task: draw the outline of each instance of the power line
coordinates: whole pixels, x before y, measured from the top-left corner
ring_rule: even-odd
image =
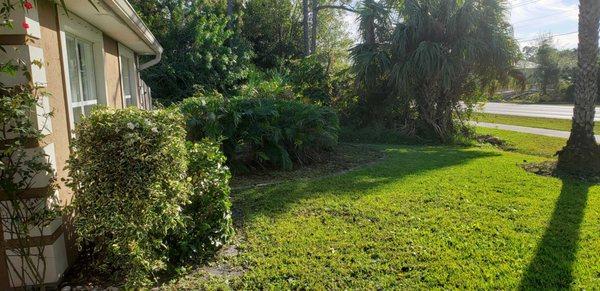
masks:
[[[572,11],[576,11],[578,9],[568,9],[570,10],[560,11],[560,12],[547,15],[542,16],[529,19],[527,19],[513,23],[513,25],[523,23],[529,22],[531,21],[545,18],[562,14],[567,13]]]
[[[515,5],[511,6],[511,8],[515,8],[519,7],[524,6],[535,3],[542,1],[540,0],[527,0],[529,1],[524,1],[520,3],[518,3]]]
[[[570,32],[564,33],[551,35],[545,36],[541,36],[544,37],[555,37],[569,35],[578,33],[578,31],[572,31],[574,32]],[[529,39],[524,39],[520,38],[516,39],[521,42],[526,42],[536,40],[540,38],[540,36],[537,37]]]

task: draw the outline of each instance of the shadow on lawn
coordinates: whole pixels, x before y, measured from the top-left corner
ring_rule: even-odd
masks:
[[[524,290],[537,289],[569,289],[573,281],[573,276],[572,272],[578,246],[581,222],[582,223],[586,206],[589,189],[591,185],[567,179],[563,179],[563,185],[548,227],[537,247],[536,255],[532,260],[521,282],[520,289]]]
[[[379,164],[354,171],[344,175],[330,177],[326,179],[282,184],[272,187],[254,189],[237,194],[233,200],[234,210],[238,215],[238,223],[243,223],[258,215],[266,215],[273,216],[287,211],[292,204],[300,200],[327,195],[334,195],[338,197],[359,197],[364,195],[370,190],[384,185],[390,182],[400,180],[408,176],[452,166],[463,164],[475,159],[500,155],[495,153],[487,151],[468,150],[463,148],[449,147],[402,147],[387,151],[388,156],[387,160]]]

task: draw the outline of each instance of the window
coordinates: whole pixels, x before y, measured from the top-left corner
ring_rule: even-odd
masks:
[[[122,45],[119,45],[119,49],[121,70],[121,80],[123,93],[124,105],[126,107],[133,106],[137,106],[137,79],[136,68],[134,60],[134,52]]]
[[[85,116],[89,114],[91,110],[98,102],[94,64],[93,47],[91,43],[75,37],[71,35],[66,36],[67,59],[71,104],[71,108],[74,124],[80,120],[81,116]]]

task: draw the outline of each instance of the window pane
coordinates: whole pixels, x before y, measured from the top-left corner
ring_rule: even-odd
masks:
[[[74,123],[77,124],[80,120],[83,113],[81,107],[74,107],[73,109],[73,113]]]
[[[130,59],[125,57],[123,57],[122,67],[123,85],[123,89],[125,97],[126,98],[130,98],[131,96],[131,83],[129,67],[130,67]]]
[[[93,53],[93,47],[92,43],[82,40],[72,36],[68,35],[66,39],[67,41],[67,54],[70,90],[72,102],[73,121],[77,124],[80,120],[82,115],[88,115],[94,105],[83,106],[82,102],[85,103],[90,103],[89,101],[97,100],[96,91],[96,86],[95,71]]]
[[[69,74],[70,91],[71,95],[72,102],[78,102],[82,100],[81,97],[80,84],[78,59],[76,46],[76,40],[71,37],[67,37],[67,58]]]
[[[92,51],[92,47],[90,44],[83,42],[78,42],[78,47],[80,58],[80,68],[81,76],[82,90],[83,100],[87,101],[90,100],[95,100],[96,98],[95,94],[96,94],[94,70],[94,65]]]
[[[133,60],[131,58],[121,55],[121,61],[122,69],[121,67],[122,76],[123,90],[125,101],[125,106],[134,106],[135,90],[134,75],[135,77]]]

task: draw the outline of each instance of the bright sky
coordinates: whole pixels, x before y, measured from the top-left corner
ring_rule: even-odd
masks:
[[[577,48],[578,12],[579,0],[509,0],[510,7],[510,20],[514,27],[515,37],[521,44],[521,46],[535,44],[537,38],[541,35],[552,35],[556,46],[560,48]]]
[[[510,20],[514,27],[515,37],[523,46],[534,44],[540,35],[552,35],[556,46],[563,49],[577,47],[578,5],[580,0],[508,0],[510,7]],[[357,22],[354,15],[350,13],[345,13],[345,19],[348,24],[348,31],[356,38]]]

